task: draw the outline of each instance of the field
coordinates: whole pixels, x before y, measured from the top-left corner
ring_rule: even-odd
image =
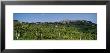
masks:
[[[34,23],[20,22],[18,20],[14,20],[14,40],[97,40],[97,24],[90,22],[92,21],[82,20],[69,21],[71,20],[68,21],[56,22],[38,22]]]

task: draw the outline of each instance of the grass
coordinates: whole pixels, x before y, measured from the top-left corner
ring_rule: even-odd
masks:
[[[97,28],[96,24],[89,22],[89,23],[86,21],[81,21],[83,20],[75,22],[69,23],[38,23],[40,24],[32,23],[26,23],[14,22],[14,40],[97,40]]]

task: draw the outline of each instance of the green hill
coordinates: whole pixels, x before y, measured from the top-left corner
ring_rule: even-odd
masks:
[[[16,20],[14,20],[14,40],[97,40],[97,24],[90,22],[92,21],[80,20],[70,20],[55,22],[40,22],[32,23],[24,22],[20,22]]]

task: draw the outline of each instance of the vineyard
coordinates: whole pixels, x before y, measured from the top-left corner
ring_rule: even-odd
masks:
[[[93,23],[90,21],[82,20],[72,21],[68,21],[54,22],[38,22],[34,23],[22,22],[17,21],[19,20],[14,20],[14,40],[97,40],[97,24]]]

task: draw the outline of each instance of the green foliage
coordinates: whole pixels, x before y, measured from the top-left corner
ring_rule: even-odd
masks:
[[[97,38],[97,28],[96,24],[93,23],[88,21],[82,20],[83,21],[79,21],[72,23],[72,22],[64,24],[62,23],[42,23],[38,24],[32,23],[34,24],[26,23],[14,22],[14,40],[96,40]]]

